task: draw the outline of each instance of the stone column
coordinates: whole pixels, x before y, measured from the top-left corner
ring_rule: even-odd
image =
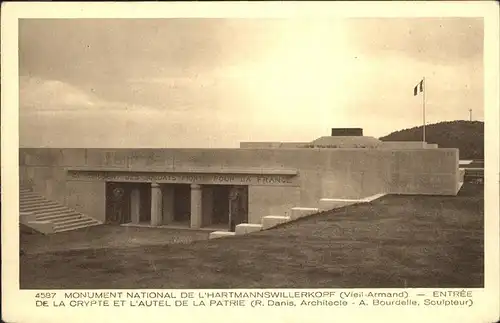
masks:
[[[140,190],[137,188],[133,188],[131,194],[131,222],[137,225],[140,221]]]
[[[190,219],[191,223],[190,227],[193,228],[200,228],[202,223],[202,190],[200,185],[196,184],[191,184],[191,215]]]
[[[151,186],[151,226],[158,226],[162,224],[162,194],[160,186],[156,183],[152,183]]]
[[[239,218],[239,209],[240,195],[238,187],[233,186],[230,190],[229,197],[229,230],[232,232],[236,231],[235,230],[235,226],[240,223]]]

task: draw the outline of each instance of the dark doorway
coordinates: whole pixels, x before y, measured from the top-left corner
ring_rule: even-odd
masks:
[[[210,213],[211,217],[210,221],[208,221],[211,225],[218,226],[222,226],[232,231],[234,231],[236,225],[248,222],[248,186],[211,185],[206,188],[212,190],[212,209]]]
[[[228,225],[229,221],[229,196],[230,186],[222,185],[215,185],[211,187],[213,191],[213,202],[212,217],[211,224],[215,225],[219,224]]]
[[[189,184],[180,184],[176,185],[173,185],[174,203],[174,222],[185,223],[189,224],[190,219],[191,207],[191,189]]]
[[[106,182],[106,223],[113,224],[119,224],[126,223],[131,221],[131,185],[128,183],[110,182]]]
[[[234,231],[236,225],[243,223],[248,223],[248,186],[232,186],[230,192],[230,217],[231,219],[229,224],[230,228],[230,231]]]
[[[139,189],[140,199],[140,206],[139,211],[140,209],[139,221],[142,222],[150,222],[151,220],[151,184],[149,183],[138,183],[134,186]]]
[[[122,224],[131,222],[132,213],[131,200],[132,191],[135,189],[139,190],[140,201],[139,220],[141,221],[150,222],[151,206],[151,185],[148,183],[108,182],[106,184],[106,223],[111,224]]]

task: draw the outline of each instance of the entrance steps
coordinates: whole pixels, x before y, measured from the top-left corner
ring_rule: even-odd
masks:
[[[263,228],[262,224],[258,224],[242,223],[244,224],[240,224],[235,227],[235,234],[238,235],[247,234],[249,233],[261,231]]]
[[[214,231],[209,234],[209,239],[212,239],[226,237],[234,236],[235,234],[235,232],[223,231]]]
[[[270,215],[262,217],[261,224],[255,224],[245,223],[237,225],[234,232],[220,231],[210,232],[209,239],[235,236],[236,235],[242,235],[269,229],[285,223],[322,212],[331,210],[355,204],[368,203],[380,198],[386,195],[386,193],[381,193],[360,199],[340,199],[324,198],[319,201],[319,207],[316,208],[312,207],[295,207],[291,208],[290,216]]]
[[[283,224],[290,221],[292,219],[288,216],[270,215],[262,217],[262,226],[263,230],[266,230],[281,224]]]
[[[228,231],[215,231],[210,233],[209,235],[209,239],[213,239],[217,238],[228,237],[238,235],[242,235],[250,233],[255,232],[261,231],[263,228],[262,224],[258,224],[242,223],[243,224],[236,225],[235,230],[234,232]]]
[[[290,215],[291,220],[296,220],[300,218],[308,216],[314,214],[319,213],[319,209],[317,208],[296,207],[295,207],[291,209],[291,217]]]
[[[322,211],[326,211],[344,207],[347,206],[358,203],[360,203],[360,200],[338,199],[324,198],[319,200],[319,209]]]
[[[368,203],[380,198],[386,195],[385,193],[380,193],[371,196],[360,199],[344,199],[324,198],[320,199],[319,204],[319,210],[322,212],[340,208],[351,205],[355,204]]]
[[[22,186],[19,193],[20,209],[20,223],[34,230],[44,234],[50,234],[74,230],[103,224],[99,221],[63,205],[58,202],[49,200],[28,188]]]

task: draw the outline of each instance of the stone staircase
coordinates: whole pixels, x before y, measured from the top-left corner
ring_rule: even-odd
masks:
[[[102,224],[100,221],[80,213],[55,201],[49,200],[28,188],[20,187],[20,223],[44,234],[49,234],[73,230],[79,229]]]
[[[310,216],[322,212],[336,209],[355,204],[369,203],[378,199],[386,195],[386,193],[381,193],[359,199],[344,199],[324,198],[319,200],[318,207],[292,207],[288,216],[276,215],[269,215],[261,217],[261,224],[256,224],[244,223],[237,225],[234,232],[222,231],[215,231],[210,233],[209,239],[213,239],[247,234],[264,230],[267,230],[288,222],[297,220],[301,218]]]

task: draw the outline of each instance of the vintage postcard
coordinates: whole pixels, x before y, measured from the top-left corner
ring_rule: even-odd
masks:
[[[173,3],[8,3],[2,5],[2,115],[1,186],[2,224],[2,319],[7,322],[124,321],[187,321],[248,322],[359,322],[368,320],[384,322],[495,322],[499,317],[499,123],[498,4],[494,2],[267,2],[181,2]]]

